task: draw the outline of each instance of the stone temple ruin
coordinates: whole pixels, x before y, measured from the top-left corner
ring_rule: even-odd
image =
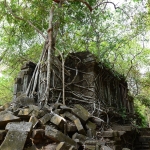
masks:
[[[125,81],[124,77],[106,67],[101,63],[96,62],[94,55],[89,52],[70,53],[64,62],[64,81],[65,85],[63,88],[62,73],[63,73],[62,68],[63,68],[60,57],[53,58],[53,71],[51,71],[50,99],[43,106],[43,99],[46,88],[46,78],[47,70],[44,61],[41,65],[39,71],[36,76],[37,65],[31,62],[28,62],[23,65],[19,74],[15,80],[14,91],[14,97],[12,102],[1,107],[0,108],[0,150],[150,150],[150,135],[149,137],[150,129],[137,129],[133,122],[137,121],[134,112],[133,99],[128,94],[127,82]],[[63,90],[65,87],[65,103],[63,103]]]

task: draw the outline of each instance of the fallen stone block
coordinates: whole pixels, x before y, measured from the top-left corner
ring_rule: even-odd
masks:
[[[74,146],[69,145],[64,142],[61,142],[57,145],[56,150],[75,150]]]
[[[31,114],[31,113],[33,110],[29,108],[24,108],[26,109],[21,109],[18,114],[19,117],[24,118],[30,118]]]
[[[22,97],[20,95],[17,99],[17,101],[18,99],[22,107],[23,106],[34,105],[35,104],[35,100],[32,98],[30,98],[26,96]]]
[[[10,122],[12,123],[8,123],[6,126],[5,130],[14,131],[19,131],[26,132],[24,131],[29,132],[30,132],[32,128],[32,123],[30,122]]]
[[[38,149],[37,149],[35,145],[30,146],[32,147],[28,147],[23,150],[40,150]]]
[[[117,125],[113,125],[112,128],[113,130],[122,131],[132,131],[132,126],[125,126]]]
[[[0,117],[0,129],[4,129],[7,123],[16,121],[20,121],[20,118],[13,115],[9,112],[1,112]]]
[[[107,138],[111,137],[115,137],[120,136],[118,132],[119,131],[115,131],[111,130],[113,131],[103,131],[102,134],[103,137],[107,137]]]
[[[74,120],[74,122],[76,126],[79,133],[85,135],[86,133],[79,119],[75,119],[77,120]]]
[[[76,142],[66,135],[59,131],[47,125],[45,128],[45,135],[51,139],[52,140],[56,142],[64,142],[70,145],[72,145],[76,147]]]
[[[50,122],[50,120],[52,117],[53,116],[49,113],[45,114],[42,118],[39,119],[42,124],[46,124],[49,120]]]
[[[95,150],[96,149],[96,145],[85,145],[84,149],[85,148],[87,150]]]
[[[89,145],[87,144],[92,145],[97,145],[102,146],[100,145],[105,145],[106,141],[102,139],[103,140],[97,140],[91,139],[93,140],[87,140],[86,139],[85,144]]]
[[[37,117],[45,115],[42,113],[45,113],[41,110],[40,109],[38,106],[30,105],[29,104],[28,108],[21,109],[18,114],[19,117],[26,118],[30,118],[30,116],[34,116]]]
[[[66,121],[64,118],[56,114],[54,114],[52,118],[50,119],[50,123],[51,122],[57,126],[62,129],[64,128],[64,125]]]
[[[84,143],[85,142],[87,137],[81,134],[75,133],[72,137],[72,139],[79,139],[80,144],[81,143]]]
[[[0,150],[23,150],[25,143],[27,138],[28,132],[24,131],[8,131],[7,135],[6,135],[5,139],[1,145],[0,148]]]
[[[105,146],[101,146],[100,150],[114,150],[109,147]]]
[[[89,119],[90,115],[90,114],[85,108],[78,104],[75,104],[73,109],[72,110],[73,114],[78,117],[81,121],[85,122]]]
[[[128,148],[124,148],[121,150],[131,150]]]
[[[72,121],[76,120],[78,118],[76,117],[72,114],[69,112],[65,112],[64,114],[66,118]]]

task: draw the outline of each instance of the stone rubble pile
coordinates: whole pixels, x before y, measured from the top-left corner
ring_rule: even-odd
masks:
[[[0,150],[111,150],[115,150],[123,149],[119,146],[121,142],[120,138],[126,131],[130,131],[132,130],[130,126],[124,126],[121,130],[121,126],[119,131],[114,129],[117,127],[115,126],[110,129],[105,130],[104,126],[106,123],[101,119],[97,117],[93,116],[82,106],[76,103],[73,108],[67,106],[57,102],[50,106],[43,106],[42,108],[36,105],[33,99],[23,97],[25,98],[18,98],[18,100],[9,104],[0,107]],[[119,129],[119,126],[116,128]]]

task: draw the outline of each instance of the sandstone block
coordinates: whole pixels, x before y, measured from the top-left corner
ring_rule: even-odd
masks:
[[[96,149],[96,145],[85,145],[85,149],[88,150],[95,150]]]
[[[76,124],[77,129],[80,134],[84,134],[85,136],[86,133],[79,119],[75,119],[77,120],[74,120],[75,126]]]
[[[113,130],[122,131],[132,131],[132,126],[123,126],[117,125],[113,125],[112,128]]]
[[[72,114],[69,112],[65,112],[64,114],[66,118],[67,118],[72,121],[76,120],[78,118],[76,117]]]
[[[24,118],[29,118],[31,115],[31,113],[33,110],[29,108],[24,108],[26,109],[21,109],[18,114],[19,117]]]
[[[73,106],[75,107],[72,109],[72,111],[74,114],[75,115],[84,122],[86,122],[90,116],[89,112],[83,107],[81,105],[77,104]]]
[[[110,131],[103,131],[102,134],[103,137],[119,137],[120,135],[118,131],[112,131],[114,130]]]
[[[11,131],[19,131],[26,132],[30,132],[32,128],[32,123],[30,122],[12,122],[7,124],[5,129]]]
[[[24,131],[8,131],[7,135],[6,135],[5,139],[1,145],[0,148],[0,150],[23,150],[24,146],[25,143],[27,138],[28,132]]]
[[[64,129],[64,124],[66,121],[64,118],[56,114],[54,114],[50,121],[54,124],[62,129],[63,127]]]
[[[49,120],[50,122],[50,120],[52,116],[50,113],[45,114],[42,118],[39,119],[42,124],[46,124]]]
[[[20,118],[15,116],[8,112],[4,112],[2,113],[1,111],[0,118],[0,127],[1,129],[5,127],[7,123],[15,121],[19,121],[20,119]]]
[[[114,150],[109,147],[105,146],[101,146],[100,150]]]
[[[70,145],[72,145],[76,147],[76,142],[71,139],[71,138],[59,131],[47,125],[45,128],[45,135],[49,137],[51,139],[56,142],[64,142]]]

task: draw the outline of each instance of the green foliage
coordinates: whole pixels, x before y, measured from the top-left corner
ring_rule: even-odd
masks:
[[[148,118],[146,117],[147,115],[147,110],[146,106],[142,104],[139,100],[140,99],[135,99],[134,102],[135,110],[135,114],[137,114],[136,122],[136,126],[137,125],[140,127],[147,127],[148,125]]]
[[[0,105],[2,105],[6,103],[7,102],[11,101],[13,96],[12,94],[13,90],[13,85],[12,87],[13,83],[13,79],[8,77],[0,77]]]

